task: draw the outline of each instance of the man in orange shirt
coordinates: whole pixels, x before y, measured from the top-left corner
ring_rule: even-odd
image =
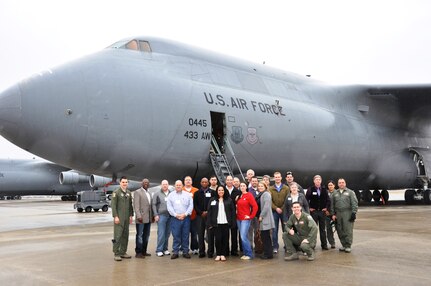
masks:
[[[191,219],[190,230],[191,237],[190,241],[190,245],[191,253],[197,255],[199,252],[199,248],[197,236],[197,232],[198,228],[196,218],[196,212],[194,208],[190,218]],[[184,178],[184,183],[183,190],[189,193],[193,200],[194,194],[198,189],[194,187],[193,187],[192,183],[193,183],[192,179],[189,175]]]

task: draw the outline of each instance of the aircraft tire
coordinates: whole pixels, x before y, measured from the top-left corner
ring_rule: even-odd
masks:
[[[359,203],[361,200],[361,192],[358,190],[353,191],[355,192],[356,197]]]
[[[415,190],[411,189],[407,189],[405,192],[405,196],[404,194],[406,204],[409,205],[413,205],[415,202],[414,198],[415,192]]]
[[[83,209],[81,208],[77,208],[77,211],[81,213],[83,212]]]
[[[371,202],[372,198],[372,195],[370,190],[363,190],[362,195],[362,197],[363,201],[368,203]]]
[[[105,204],[102,208],[103,213],[104,212],[107,212],[108,210],[108,206],[106,205]]]
[[[85,209],[85,212],[91,212],[92,208],[91,206],[87,206]]]
[[[424,191],[424,202],[426,205],[430,205],[431,203],[431,190],[429,189],[428,189]]]
[[[384,189],[381,192],[382,200],[383,198],[383,202],[386,206],[389,202],[389,194],[388,190]]]
[[[380,204],[381,195],[379,190],[374,190],[372,196],[375,204],[378,205]]]
[[[98,207],[96,210],[96,208],[92,210],[94,210],[94,212],[98,212],[99,211]]]

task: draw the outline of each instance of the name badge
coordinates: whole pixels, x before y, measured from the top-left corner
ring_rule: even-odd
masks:
[[[316,195],[317,195],[317,192],[314,192],[311,194]]]
[[[211,193],[205,193],[205,195],[208,199],[209,198],[211,197]]]
[[[293,199],[290,197],[288,197],[288,200],[291,201]]]
[[[342,194],[349,196],[349,193],[345,192]]]
[[[216,201],[212,201],[211,204],[212,206],[216,205]]]

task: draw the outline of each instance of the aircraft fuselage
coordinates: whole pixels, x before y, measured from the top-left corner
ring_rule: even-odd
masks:
[[[228,138],[242,171],[252,167],[259,175],[292,170],[298,183],[310,185],[315,174],[321,174],[325,180],[344,177],[353,189],[413,187],[418,170],[407,147],[428,148],[431,144],[429,126],[431,119],[421,104],[413,115],[399,106],[400,101],[369,93],[366,86],[332,86],[304,77],[259,65],[156,39],[150,40],[152,52],[111,48],[34,76],[5,91],[2,97],[15,98],[8,101],[14,121],[2,124],[1,134],[23,149],[64,166],[101,176],[124,175],[137,179],[148,177],[154,181],[179,179],[189,174],[197,178],[213,173],[209,155],[211,135]],[[232,162],[232,155],[226,151],[228,158]]]

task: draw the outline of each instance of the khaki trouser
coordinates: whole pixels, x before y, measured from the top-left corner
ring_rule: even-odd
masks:
[[[336,224],[337,233],[341,243],[344,248],[350,248],[352,244],[353,240],[353,229],[354,223],[349,221],[351,217],[352,212],[349,210],[345,211],[337,211],[336,214],[337,219]]]
[[[124,221],[119,224],[114,224],[114,239],[112,240],[113,244],[113,251],[115,256],[119,256],[124,255],[127,251],[128,244],[129,238],[129,218],[126,218],[128,219]]]
[[[297,248],[300,248],[301,251],[306,253],[307,255],[311,255],[315,247],[315,243],[312,242],[308,243],[300,243],[306,238],[299,236],[296,232],[294,235],[290,235],[288,232],[284,232],[283,235],[283,239],[286,247],[286,251],[288,255],[289,255],[293,254],[297,252]]]

